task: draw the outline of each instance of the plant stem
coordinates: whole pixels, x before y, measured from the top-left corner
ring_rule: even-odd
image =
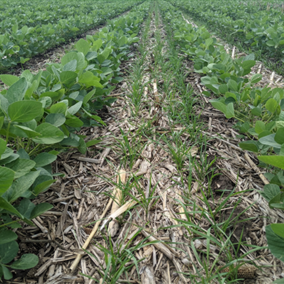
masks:
[[[8,143],[9,135],[9,131],[11,123],[11,121],[9,121],[6,133],[6,145]]]
[[[19,137],[17,137],[17,151],[19,151],[21,145],[20,141],[21,142]],[[21,148],[22,148],[22,147],[21,146]]]
[[[41,144],[37,144],[35,148],[31,151],[29,153],[30,157],[37,149],[37,147],[38,149]]]
[[[29,137],[28,142],[26,146],[26,152],[29,152],[29,148],[32,140],[31,140]]]
[[[0,228],[3,227],[7,226],[14,223],[18,222],[16,219],[15,221],[11,221],[11,222],[0,225]]]
[[[46,149],[50,148],[50,146],[46,146],[46,147],[40,149],[40,152],[42,152]],[[29,154],[29,155],[34,154],[35,151],[37,147],[35,147]],[[39,143],[38,145],[40,145]]]

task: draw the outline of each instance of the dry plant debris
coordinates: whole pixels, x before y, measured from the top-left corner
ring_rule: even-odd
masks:
[[[159,50],[162,57],[168,52],[168,37],[157,9],[141,29],[149,36],[140,35],[142,44],[145,48],[145,57],[140,78],[141,98],[137,110],[132,98],[134,81],[126,74],[133,70],[137,58],[133,58],[124,64],[125,77],[123,82],[117,86],[112,95],[118,97],[113,106],[99,113],[108,126],[84,129],[81,134],[86,135],[88,139],[103,138],[101,142],[89,149],[85,157],[71,151],[62,155],[54,166],[57,173],[65,173],[65,177],[59,177],[51,189],[39,196],[38,202],[45,201],[53,204],[55,208],[34,220],[35,227],[26,226],[18,231],[22,239],[21,251],[38,253],[41,263],[26,275],[17,274],[16,280],[7,283],[103,283],[103,272],[108,269],[103,247],[113,249],[115,255],[130,247],[139,247],[132,252],[137,262],[137,267],[131,258],[124,265],[133,267],[124,274],[117,283],[191,283],[188,276],[204,269],[204,256],[208,255],[209,268],[217,263],[217,267],[222,272],[229,272],[230,268],[223,262],[224,256],[217,245],[187,229],[182,225],[190,220],[206,235],[210,230],[209,215],[206,211],[210,205],[212,211],[219,210],[215,217],[220,222],[229,222],[227,234],[231,234],[232,242],[241,244],[239,253],[244,255],[248,263],[243,265],[236,264],[238,277],[246,278],[242,283],[272,283],[272,279],[283,271],[283,264],[273,258],[267,249],[247,253],[250,249],[248,245],[266,247],[264,227],[269,222],[284,221],[283,211],[271,210],[257,191],[251,189],[261,189],[266,182],[262,172],[257,168],[255,156],[241,150],[238,146],[238,133],[232,128],[232,124],[220,113],[212,108],[202,93],[199,74],[194,73],[192,63],[184,60],[183,67],[188,73],[185,82],[192,85],[197,101],[194,106],[195,114],[205,126],[202,131],[208,138],[206,149],[200,144],[195,145],[188,143],[190,136],[183,125],[174,125],[167,112],[171,102],[163,87],[165,80],[159,66],[155,66]],[[188,170],[180,170],[169,149],[178,149],[177,141],[190,148],[182,165],[188,169],[193,158],[202,168],[191,168],[194,182],[188,179]],[[255,72],[265,73],[263,84],[270,82],[279,86],[279,77],[268,70],[258,68]],[[173,135],[179,133],[178,140],[167,143],[160,137],[164,135]],[[223,210],[217,208],[230,195]],[[207,173],[212,165],[214,169],[214,176]],[[236,193],[242,192],[240,200],[237,194],[229,195],[234,189]],[[179,93],[174,93],[175,100],[180,100]],[[232,56],[240,56],[234,48]],[[185,202],[186,196],[194,202]],[[88,279],[86,274],[99,281]],[[136,50],[136,57],[143,56]],[[157,42],[157,32],[160,36],[160,42]],[[138,133],[150,132],[143,136]],[[163,43],[162,50],[158,45]],[[193,204],[199,208],[192,208]]]

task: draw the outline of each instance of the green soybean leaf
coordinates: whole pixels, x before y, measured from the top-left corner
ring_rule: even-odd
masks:
[[[243,141],[245,142],[240,142],[239,145],[243,150],[246,150],[254,152],[258,152],[259,150],[257,144],[257,142],[255,141]]]
[[[4,165],[9,163],[19,158],[19,155],[17,154],[12,153],[12,154],[7,157],[8,158],[2,159],[0,161],[0,165]],[[3,155],[4,156],[6,151],[5,151]]]
[[[281,193],[277,195],[272,199],[269,201],[269,205],[271,208],[275,208],[284,210],[284,194],[282,191]]]
[[[238,91],[238,86],[237,82],[231,79],[228,81],[228,88],[233,91]]]
[[[78,147],[79,145],[79,137],[78,139],[69,137],[65,139],[60,142],[60,145],[62,145],[74,147]]]
[[[46,96],[44,97],[40,97],[38,101],[42,103],[42,107],[45,108],[47,108],[51,106],[52,104],[52,99],[50,97]]]
[[[283,121],[284,123],[284,111],[281,111],[279,115],[278,121],[279,119],[279,121]],[[284,126],[283,125],[283,127],[284,127]]]
[[[281,129],[278,129],[276,133],[274,138],[277,143],[282,144],[284,143],[284,128],[279,128]]]
[[[233,102],[237,101],[237,97],[235,93],[227,92],[226,91],[225,95],[227,99],[234,99],[232,100]]]
[[[25,99],[29,99],[33,96],[32,95],[34,92],[38,87],[38,82],[34,81],[33,81],[27,90],[25,94],[25,98],[24,96]]]
[[[6,264],[12,261],[15,256],[16,256],[19,249],[18,243],[15,241],[14,241],[1,245],[0,246],[0,263]]]
[[[82,84],[85,84],[87,88],[88,88],[92,86],[99,87],[99,88],[103,88],[103,86],[99,83],[100,79],[99,77],[95,76],[92,72],[88,71],[87,71],[83,73],[79,76],[79,80],[78,82]]]
[[[270,224],[271,226],[271,228],[275,234],[283,238],[284,241],[284,225],[283,223],[279,223],[277,224]]]
[[[90,114],[90,113],[83,108],[83,110],[88,116],[92,118],[96,121],[103,125],[106,125],[104,121],[98,116]]]
[[[233,103],[229,103],[226,107],[226,112],[225,114],[227,119],[229,119],[235,116],[234,111],[234,105]]]
[[[48,97],[52,99],[53,102],[57,101],[65,94],[62,92],[58,92],[60,91],[56,92],[48,91],[49,92],[45,92],[40,95],[40,98]],[[60,86],[61,88],[61,85]]]
[[[262,112],[261,108],[257,107],[254,107],[256,108],[251,109],[251,113],[255,116],[261,117],[262,113]]]
[[[27,78],[25,79],[29,82],[32,82],[33,78],[33,75],[30,70],[24,70],[20,76],[22,79],[22,77]]]
[[[0,160],[2,161],[9,157],[9,156],[13,155],[13,150],[7,147],[4,152],[1,156],[1,159]]]
[[[0,263],[6,264],[12,261],[15,256],[16,256],[19,249],[18,243],[16,241],[12,241],[12,242],[7,243],[3,245],[0,245]]]
[[[70,133],[66,126],[64,125],[62,125],[61,128],[65,136],[69,136],[70,134]]]
[[[265,42],[267,43],[266,44],[269,46],[275,46],[275,42],[273,40],[269,40]]]
[[[17,234],[14,232],[10,230],[4,229],[3,228],[0,232],[0,245],[11,242],[11,241],[15,241],[17,238]]]
[[[284,170],[284,156],[258,156],[258,159],[263,162],[276,167],[280,168]]]
[[[25,217],[19,213],[17,209],[13,206],[5,199],[1,197],[0,198],[0,208],[3,209],[4,209],[14,214],[22,219]]]
[[[253,60],[247,60],[243,62],[242,63],[241,65],[244,70],[246,70],[252,68],[255,64],[256,62]]]
[[[276,196],[280,194],[281,192],[280,187],[278,185],[274,184],[269,184],[265,185],[262,192],[260,192],[263,197],[269,202]]]
[[[89,61],[93,59],[97,58],[98,55],[96,51],[91,51],[93,52],[88,52],[87,56],[86,54],[86,59]]]
[[[58,127],[64,124],[66,120],[65,115],[62,113],[52,113],[48,115],[47,115],[45,119],[46,122],[51,124],[57,127]]]
[[[16,76],[12,75],[1,74],[3,75],[0,75],[0,78],[5,85],[10,86],[11,86],[19,80],[20,79]]]
[[[206,48],[207,47],[208,47],[213,44],[213,38],[209,37],[211,38],[207,38],[205,41]]]
[[[40,171],[32,171],[34,172],[29,172],[29,173],[15,180],[12,185],[6,193],[8,198],[9,202],[13,202],[23,195],[24,195],[26,191],[30,188],[40,173]]]
[[[102,39],[99,39],[94,42],[93,43],[92,49],[93,51],[97,51],[98,49],[102,47],[103,43]]]
[[[276,124],[275,121],[272,121],[266,124],[266,130],[268,131],[272,131],[275,127]]]
[[[77,103],[68,109],[68,113],[72,115],[75,115],[80,109],[82,105],[82,102],[79,102]]]
[[[42,153],[41,153],[38,155],[36,157],[33,161],[36,163],[36,167],[43,167],[50,164],[56,160],[57,158],[57,156],[49,153],[44,153],[46,152]]]
[[[8,108],[10,103],[8,101],[0,92],[0,108],[4,114],[5,113],[7,116],[8,112]]]
[[[276,127],[277,129],[282,128],[284,128],[284,121],[276,121]]]
[[[268,246],[271,252],[274,256],[282,261],[284,261],[284,240],[272,231],[271,225],[269,225],[265,227],[267,242],[268,242]]]
[[[57,103],[51,106],[50,111],[51,114],[63,114],[65,116],[67,110],[67,106],[64,102],[61,102]]]
[[[241,124],[240,128],[240,132],[242,133],[246,133],[250,128],[250,126],[249,122],[246,121],[245,123]]]
[[[35,218],[45,212],[53,208],[53,206],[51,204],[47,203],[41,203],[37,205],[36,205],[32,212],[31,213],[31,217],[30,217],[31,219]]]
[[[265,130],[263,131],[258,135],[258,139],[262,138],[262,137],[270,135],[272,133],[269,131]]]
[[[256,133],[254,128],[250,128],[249,130],[248,128],[248,133],[249,133],[254,136],[255,136],[259,135]]]
[[[107,125],[106,124],[101,118],[101,117],[94,115],[92,115],[92,118],[96,121],[103,125]]]
[[[123,45],[127,44],[128,40],[126,36],[123,36],[119,38],[118,43],[119,46],[123,46]],[[207,45],[207,39],[206,42],[206,46],[208,46],[213,43],[213,39],[211,38],[212,39],[212,43],[211,43]]]
[[[266,136],[265,136],[259,139],[259,142],[264,145],[271,146],[269,147],[281,148],[281,145],[275,141],[275,134],[271,134]]]
[[[214,99],[210,100],[210,102],[214,108],[218,109],[220,111],[224,114],[226,114],[227,109],[225,104],[221,102],[217,99]]]
[[[109,46],[105,48],[100,54],[104,59],[103,61],[107,59],[112,51],[112,48]],[[102,61],[101,63],[103,63]]]
[[[24,254],[20,259],[12,263],[11,268],[15,269],[19,269],[24,270],[29,269],[34,267],[38,264],[39,260],[37,256],[33,254]]]
[[[14,178],[18,178],[25,175],[26,174],[30,172],[30,170],[34,168],[36,164],[34,161],[23,159],[18,159],[8,164],[6,164],[6,167],[9,168],[15,172],[15,174]]]
[[[64,64],[63,71],[71,71],[75,72],[77,67],[77,60],[73,59],[75,60],[72,60],[65,65]]]
[[[254,74],[251,78],[251,80],[250,78],[251,83],[255,84],[262,80],[262,75],[260,74]]]
[[[20,203],[17,207],[18,210],[25,218],[30,219],[31,213],[34,208],[35,208],[35,204],[32,203],[29,199],[25,198],[23,199],[22,199]]]
[[[18,128],[23,131],[24,131],[24,132],[27,136],[29,138],[35,137],[41,134],[25,126],[19,125],[14,125],[14,127]]]
[[[80,40],[76,42],[75,47],[78,51],[83,53],[85,55],[89,52],[90,48],[90,44],[85,40],[84,39],[80,39]]]
[[[101,142],[101,140],[97,139],[93,139],[95,140],[91,140],[86,143],[86,146],[89,147],[90,147],[97,144]]]
[[[2,264],[1,263],[0,271],[0,273],[2,268],[4,278],[5,280],[9,280],[13,278],[13,275],[12,274],[7,267]],[[0,274],[0,279],[1,277],[1,272]]]
[[[8,189],[12,184],[13,183],[14,175],[15,175],[14,171],[8,168],[4,167],[0,167],[0,196],[2,196]]]
[[[31,139],[35,142],[41,144],[54,144],[59,142],[63,140],[64,138],[64,133],[58,129],[58,128],[51,124],[47,123],[42,123],[36,128],[36,132],[40,133],[42,135]]]
[[[252,54],[247,55],[244,57],[243,58],[243,62],[249,60],[255,60],[255,56],[254,53],[250,53]]]
[[[255,125],[255,129],[256,133],[260,134],[262,132],[265,130],[265,123],[262,121],[256,121]]]
[[[225,84],[223,84],[219,86],[219,90],[220,94],[225,94],[228,90],[228,86]]]
[[[277,109],[277,108],[279,105],[275,99],[271,98],[266,102],[265,106],[266,108],[266,109],[272,113],[274,113]]]
[[[96,91],[96,89],[94,89],[91,91],[84,97],[83,102],[84,105],[88,103],[88,102],[94,95]]]
[[[71,61],[75,59],[77,62],[77,70],[81,70],[85,68],[87,64],[86,60],[85,59],[84,54],[81,52],[68,52],[67,54],[62,57],[61,62],[64,65]]]
[[[72,117],[67,119],[65,123],[67,125],[71,127],[77,128],[78,127],[82,127],[84,123],[79,118],[75,116]]]
[[[15,102],[20,101],[23,99],[28,87],[28,86],[27,82],[25,78],[21,78],[12,85],[7,91],[7,92],[6,96],[5,96],[10,104]]]
[[[60,79],[61,83],[65,85],[66,87],[70,87],[76,83],[77,75],[78,74],[72,71],[64,71],[60,73]]]
[[[80,98],[79,93],[77,90],[76,92],[72,92],[69,96],[69,98],[74,99],[72,100],[76,100],[79,95]]]
[[[34,101],[19,101],[11,104],[8,108],[8,113],[12,121],[21,122],[27,122],[33,119],[34,119],[42,114],[42,105],[40,102]]]
[[[35,195],[37,195],[42,192],[43,192],[49,188],[55,181],[56,180],[50,179],[48,180],[47,180],[39,184],[37,184],[33,191]]]

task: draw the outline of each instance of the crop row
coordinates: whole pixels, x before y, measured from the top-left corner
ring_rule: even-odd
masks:
[[[2,22],[4,33],[0,35],[0,70],[25,62],[34,56],[44,52],[49,49],[63,43],[79,34],[89,30],[94,27],[119,14],[142,2],[135,0],[122,1],[98,5],[96,1],[88,2],[84,5],[79,5],[73,2],[76,10],[74,14],[74,6],[66,4],[66,8],[53,10],[53,13],[44,11],[39,13],[38,17],[29,17],[29,12],[23,17],[14,12],[14,17],[10,17]],[[19,25],[23,18],[29,21],[28,18],[32,18],[35,21],[40,21],[37,19],[45,19],[45,23],[40,22],[34,25],[27,23]],[[70,15],[66,17],[61,16],[66,14],[66,10],[70,10]],[[45,2],[38,4],[44,8]],[[90,9],[86,13],[86,6]]]
[[[255,152],[261,154],[258,158],[263,162],[261,166],[269,167],[268,164],[284,169],[284,90],[279,88],[273,88],[267,87],[261,88],[254,85],[262,79],[262,74],[255,74],[251,76],[251,68],[256,64],[253,54],[235,59],[234,60],[208,31],[205,27],[198,28],[186,23],[183,19],[180,11],[175,8],[169,3],[163,1],[161,7],[165,20],[169,22],[174,32],[174,37],[177,47],[188,56],[188,58],[194,62],[194,71],[202,75],[201,82],[209,91],[205,91],[204,95],[209,96],[213,93],[216,98],[210,100],[212,106],[222,112],[229,119],[234,118],[236,122],[235,127],[241,132],[252,139],[238,144],[242,149]],[[270,173],[266,175],[271,184],[264,185],[264,189],[261,193],[268,202],[271,208],[277,208],[284,209],[284,195],[280,188],[284,185],[283,171],[277,170],[275,174]],[[280,248],[283,246],[284,224],[270,224],[266,229],[268,243],[272,253],[277,257],[282,259],[283,253]]]
[[[85,14],[91,14],[95,12],[95,10],[103,9],[106,4],[108,5],[110,3],[95,1],[87,0],[78,2],[73,0],[71,1],[62,1],[58,2],[57,0],[47,1],[46,0],[42,1],[37,0],[35,1],[19,1],[10,3],[0,9],[0,16],[1,20],[0,25],[0,34],[6,33],[7,29],[9,33],[12,28],[17,22],[18,28],[22,28],[23,26],[34,27],[45,24],[52,24],[56,23],[60,19],[66,19],[73,16],[73,17],[79,12]],[[108,2],[114,2],[113,0]],[[15,17],[11,17],[12,14]]]
[[[274,59],[272,60],[284,60],[283,54],[284,40],[284,5],[273,9],[273,6],[266,2],[265,7],[260,7],[251,1],[241,2],[219,0],[207,1],[203,0],[199,1],[195,0],[189,2],[184,0],[170,0],[171,3],[180,8],[184,9],[195,19],[205,23],[213,29],[219,32],[226,38],[230,38],[244,44],[249,48],[261,54],[264,54]]]
[[[0,93],[0,133],[3,139],[0,140],[0,278],[11,279],[12,275],[8,268],[17,269],[28,269],[36,265],[38,261],[37,255],[29,254],[23,255],[22,258],[10,264],[17,254],[18,250],[17,234],[10,229],[20,227],[21,222],[33,225],[31,220],[52,207],[48,202],[35,205],[31,200],[51,186],[54,181],[51,165],[59,153],[71,147],[77,148],[81,153],[86,153],[87,147],[95,144],[99,141],[84,142],[84,136],[77,134],[81,127],[88,126],[98,126],[105,123],[95,113],[105,105],[110,105],[114,99],[107,96],[113,89],[115,84],[121,80],[119,67],[122,60],[127,59],[130,51],[130,45],[139,40],[136,36],[149,9],[149,1],[135,8],[128,15],[112,21],[98,33],[79,40],[75,45],[75,50],[69,52],[61,59],[61,63],[49,64],[45,70],[33,75],[29,70],[24,71],[20,77],[9,75],[0,75],[0,78],[8,88]]]

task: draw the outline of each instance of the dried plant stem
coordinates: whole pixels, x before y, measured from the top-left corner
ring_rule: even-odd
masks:
[[[246,160],[247,160],[250,165],[255,171],[259,176],[263,182],[265,184],[269,184],[269,182],[266,178],[260,171],[259,169],[255,164],[250,158],[246,152],[245,155],[244,154]]]
[[[88,238],[85,242],[82,248],[84,249],[88,249],[87,248],[92,239],[96,233],[102,220],[106,214],[110,207],[113,201],[111,197],[105,209],[100,217],[100,220],[97,221],[93,229]],[[77,254],[77,256],[73,263],[72,264],[70,268],[71,272],[73,273],[77,267],[82,257],[82,254]]]
[[[122,196],[122,191],[117,186],[115,189],[115,193],[114,202],[112,203],[111,214],[112,214],[117,211],[120,207],[121,200]],[[119,228],[119,225],[117,221],[116,220],[112,220],[109,224],[108,229],[108,231],[111,237],[114,237],[116,234]],[[126,181],[126,174],[125,170],[121,170],[123,169],[119,170],[119,173],[117,177],[117,184],[123,183],[124,185]]]

